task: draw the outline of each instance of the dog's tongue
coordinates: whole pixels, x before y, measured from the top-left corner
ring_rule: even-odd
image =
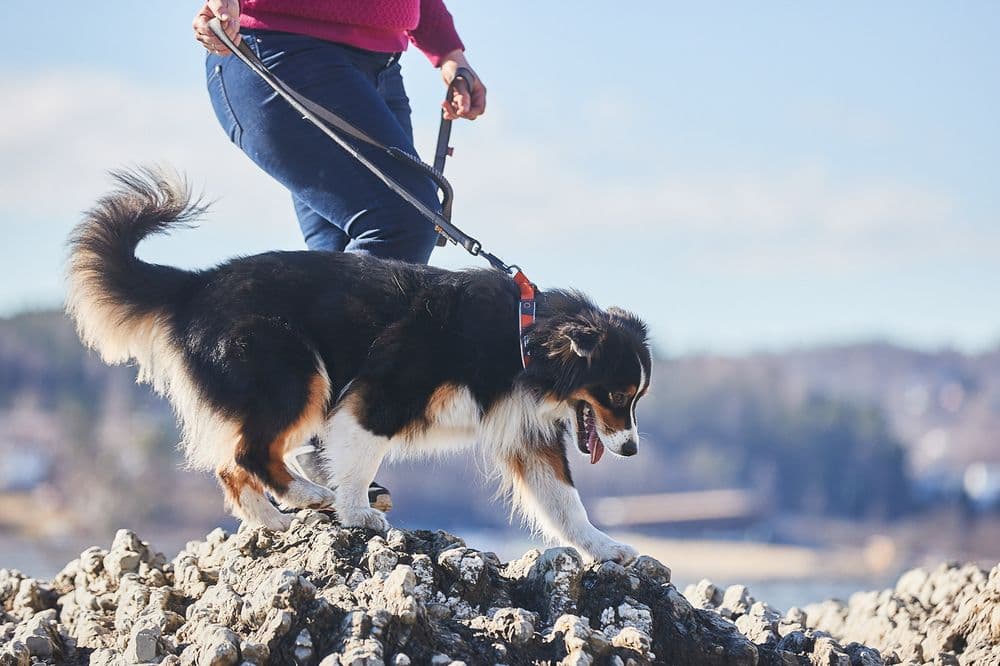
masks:
[[[591,464],[596,464],[601,458],[604,452],[604,446],[597,434],[596,427],[588,432],[588,448],[590,451],[590,460]]]

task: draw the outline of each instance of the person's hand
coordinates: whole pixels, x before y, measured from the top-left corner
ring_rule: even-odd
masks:
[[[465,68],[472,72],[472,80],[468,82],[469,88],[459,85],[455,86],[450,98],[441,103],[445,119],[453,120],[457,118],[472,120],[485,113],[486,99],[486,88],[468,63],[462,50],[455,50],[448,54],[442,59],[440,67],[443,80],[446,86],[450,86],[459,68]]]
[[[208,26],[208,22],[215,17],[219,18],[225,32],[236,45],[240,44],[239,23],[240,9],[239,0],[207,0],[199,12],[195,15],[192,25],[195,35],[195,39],[211,52],[221,55],[229,55],[230,51],[215,35]]]

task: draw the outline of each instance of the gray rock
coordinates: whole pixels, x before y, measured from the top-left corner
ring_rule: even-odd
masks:
[[[28,647],[21,641],[13,640],[0,647],[0,666],[28,666],[31,662],[31,653]]]
[[[744,585],[736,584],[728,587],[725,592],[719,605],[719,611],[723,616],[733,619],[748,612],[755,600],[750,594],[748,588]]]
[[[123,656],[128,663],[143,663],[155,661],[158,654],[160,632],[158,628],[136,628],[131,634]]]
[[[654,584],[664,585],[671,582],[671,569],[650,556],[642,555],[632,563],[631,568]]]
[[[579,596],[583,568],[582,559],[574,548],[550,548],[539,555],[527,570],[526,582],[532,593],[542,600],[545,606],[543,617],[553,620],[561,615],[576,612],[576,600]]]
[[[710,580],[703,579],[695,585],[690,585],[684,590],[684,595],[695,607],[715,609],[722,603],[723,598],[723,594]]]
[[[951,565],[904,575],[894,589],[853,595],[847,603],[831,601],[781,613],[755,598],[744,585],[732,585],[723,590],[706,580],[680,594],[670,581],[669,567],[643,556],[628,566],[609,563],[584,564],[574,549],[537,550],[506,564],[443,533],[390,530],[383,536],[339,527],[323,512],[304,511],[297,515],[291,530],[281,533],[243,527],[233,536],[217,529],[201,541],[192,541],[169,564],[133,533],[121,530],[108,550],[89,548],[50,581],[37,581],[16,571],[0,570],[0,666],[34,662],[78,663],[77,646],[87,648],[90,664],[146,663],[208,665],[285,663],[360,664],[514,664],[540,662],[571,664],[827,664],[859,666],[899,662],[997,664],[1000,639],[1000,566],[991,571]]]

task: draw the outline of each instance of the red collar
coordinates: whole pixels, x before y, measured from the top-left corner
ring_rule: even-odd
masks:
[[[527,347],[529,337],[528,332],[535,322],[536,316],[536,298],[537,288],[519,268],[513,278],[519,289],[520,294],[519,301],[519,336],[522,365],[525,369],[530,364],[531,357]]]

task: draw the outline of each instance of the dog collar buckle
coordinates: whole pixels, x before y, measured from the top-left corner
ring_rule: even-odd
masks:
[[[513,278],[519,289],[519,337],[522,366],[526,369],[532,359],[528,348],[529,337],[528,332],[535,322],[536,316],[536,301],[537,287],[518,269]]]

